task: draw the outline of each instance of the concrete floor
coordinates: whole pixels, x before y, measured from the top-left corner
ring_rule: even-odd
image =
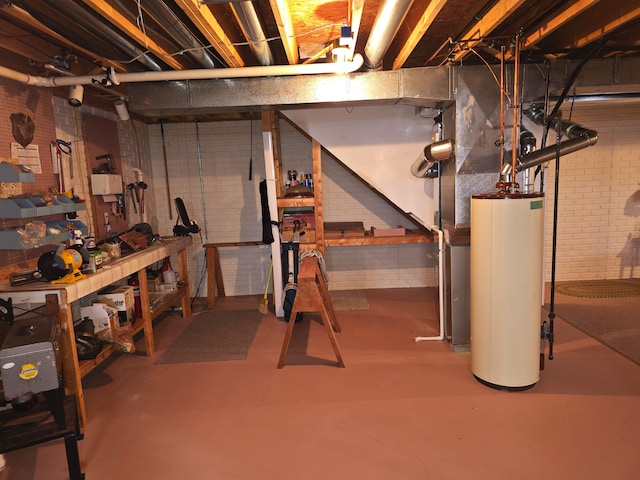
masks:
[[[264,316],[246,360],[176,365],[154,364],[190,321],[170,313],[156,322],[156,355],[118,354],[84,378],[88,423],[79,449],[87,479],[208,479],[280,480],[361,479],[374,480],[477,479],[639,479],[638,434],[640,430],[640,367],[560,320],[556,321],[555,359],[547,362],[536,386],[523,392],[503,392],[481,385],[471,374],[469,353],[452,353],[446,341],[415,343],[413,337],[437,335],[434,289],[365,290],[370,309],[336,312],[343,330],[337,337],[347,368],[337,368],[329,341],[317,315],[308,315],[296,326],[284,369],[275,369],[286,327],[271,314]],[[7,464],[0,479],[53,480],[68,478],[63,443],[53,442],[4,455]],[[215,309],[257,310],[259,297],[219,298]]]

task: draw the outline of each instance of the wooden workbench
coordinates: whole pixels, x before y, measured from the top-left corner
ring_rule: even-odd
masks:
[[[81,378],[112,354],[116,350],[108,343],[94,360],[78,361],[73,323],[71,303],[138,272],[142,310],[142,317],[137,319],[134,325],[134,334],[143,330],[145,342],[146,355],[150,357],[155,351],[152,321],[170,306],[181,302],[183,316],[187,317],[191,315],[190,296],[186,250],[192,243],[192,237],[167,237],[147,248],[133,253],[104,265],[99,271],[70,284],[54,284],[40,282],[11,287],[7,279],[0,282],[0,298],[6,299],[11,298],[13,305],[29,304],[30,308],[46,303],[45,295],[54,294],[58,296],[60,308],[59,321],[62,333],[61,335],[65,388],[66,395],[76,395],[80,425],[86,425],[86,412]],[[173,254],[178,254],[178,269],[180,277],[180,285],[178,289],[168,293],[161,303],[152,309],[150,305],[146,267],[160,261]]]

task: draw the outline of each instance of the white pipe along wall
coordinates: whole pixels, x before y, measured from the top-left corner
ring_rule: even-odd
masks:
[[[355,72],[363,65],[363,58],[360,54],[356,54],[351,61],[335,63],[327,63],[246,67],[161,71],[150,71],[134,73],[116,73],[112,67],[106,72],[99,75],[66,76],[56,77],[43,77],[28,75],[0,65],[0,76],[26,84],[43,87],[48,87],[78,85],[91,85],[96,81],[103,86],[118,85],[122,83],[127,83],[205,79],[280,76],[324,74],[342,74]]]

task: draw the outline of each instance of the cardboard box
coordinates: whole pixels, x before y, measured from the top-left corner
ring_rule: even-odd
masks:
[[[95,303],[91,306],[85,307],[81,307],[81,316],[83,320],[86,316],[93,321],[95,333],[97,333],[110,327],[112,318],[118,313],[117,310],[107,305],[99,303]]]
[[[135,301],[133,287],[126,285],[118,285],[116,286],[110,286],[99,291],[97,297],[98,301],[105,300],[110,300],[115,306],[120,317],[121,323],[128,321],[135,323]]]

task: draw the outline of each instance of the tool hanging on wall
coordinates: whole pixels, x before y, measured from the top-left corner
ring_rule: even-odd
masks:
[[[165,174],[167,195],[167,199],[169,204],[169,219],[173,218],[172,210],[173,208],[171,200],[170,187],[170,183],[169,178],[167,157],[165,141],[163,123],[160,123],[161,137],[162,141],[163,153],[164,166]]]
[[[114,163],[113,158],[111,154],[105,154],[94,157],[96,161],[106,160],[97,167],[93,169],[93,174],[102,174],[106,173],[111,174],[116,174],[116,169]]]
[[[131,205],[132,203],[134,213],[138,213],[135,195],[134,193],[135,185],[134,183],[130,183],[126,185],[126,189],[129,193],[131,198]]]
[[[51,158],[52,156],[53,171],[54,175],[56,175],[58,179],[58,183],[57,187],[59,192],[65,192],[64,182],[64,178],[62,166],[62,156],[60,151],[55,141],[51,141],[50,144]]]
[[[72,158],[71,159],[72,151],[72,146],[70,142],[67,142],[57,138],[56,143],[57,150],[62,154],[67,155],[69,160],[68,164],[69,174],[69,178],[72,179],[74,178],[74,172]]]
[[[138,181],[136,186],[141,190],[140,199],[140,213],[143,214],[145,213],[145,191],[148,187],[146,183],[142,181]]]

